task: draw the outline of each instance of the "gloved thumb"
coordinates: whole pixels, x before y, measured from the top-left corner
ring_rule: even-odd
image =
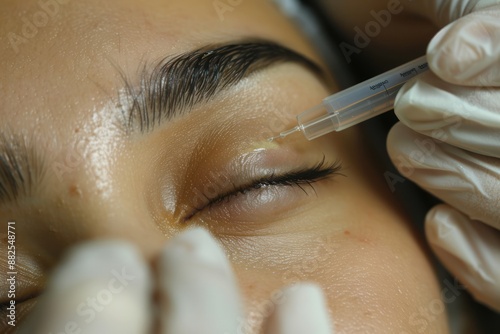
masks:
[[[438,33],[430,42],[427,49],[427,57],[431,70],[443,80],[454,84],[468,86],[500,86],[500,5],[488,7],[465,16],[449,24]]]
[[[431,247],[442,262],[453,275],[457,277],[473,296],[479,301],[500,312],[500,231],[495,229],[480,222],[471,220],[463,214],[449,206],[442,204],[435,206],[426,216],[426,235]]]

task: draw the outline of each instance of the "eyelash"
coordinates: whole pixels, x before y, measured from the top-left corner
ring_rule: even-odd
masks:
[[[203,210],[208,209],[220,203],[227,202],[238,195],[245,194],[251,191],[260,189],[269,186],[294,186],[298,187],[307,195],[307,191],[303,188],[303,184],[309,186],[316,193],[313,183],[326,179],[334,175],[346,176],[341,173],[342,167],[341,161],[338,160],[333,163],[327,163],[324,155],[322,160],[314,166],[293,171],[285,172],[281,174],[272,174],[252,181],[247,184],[240,186],[234,186],[230,191],[221,194],[209,200],[206,204],[199,208],[195,208],[192,213],[183,220],[187,221]]]

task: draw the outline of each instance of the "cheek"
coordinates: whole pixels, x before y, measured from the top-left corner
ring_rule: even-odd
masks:
[[[391,233],[366,232],[362,227],[350,227],[327,236],[302,239],[301,245],[304,250],[300,256],[297,250],[287,258],[286,251],[281,251],[281,259],[285,264],[267,268],[251,266],[242,261],[234,265],[239,278],[242,290],[247,299],[247,318],[240,321],[253,333],[262,321],[279,305],[281,289],[286,286],[298,281],[314,281],[322,287],[327,297],[331,316],[334,321],[337,332],[354,333],[396,333],[409,332],[442,333],[446,332],[446,314],[443,303],[440,301],[439,288],[431,266],[419,244],[407,229],[395,227]],[[382,226],[384,222],[371,221]],[[397,222],[401,227],[405,222]],[[314,241],[308,244],[307,240]]]
[[[381,243],[372,241],[368,238],[351,233],[341,249],[334,258],[323,258],[323,265],[325,270],[315,277],[310,277],[318,282],[325,288],[331,311],[336,327],[340,332],[353,333],[359,332],[380,333],[396,333],[418,331],[429,333],[433,333],[435,329],[442,329],[446,316],[444,306],[440,301],[439,290],[433,271],[429,263],[417,245],[408,240],[411,244],[406,244],[404,248],[398,242],[392,243],[389,237]],[[422,309],[429,309],[432,305],[432,313],[420,324],[418,319]],[[434,307],[434,302],[438,303],[439,309]]]

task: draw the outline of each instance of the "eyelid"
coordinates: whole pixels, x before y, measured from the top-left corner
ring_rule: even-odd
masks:
[[[207,197],[207,201],[201,206],[193,209],[184,219],[185,222],[191,219],[196,215],[206,209],[225,201],[230,200],[238,195],[243,194],[269,186],[297,186],[307,194],[306,190],[301,186],[307,184],[315,191],[312,184],[335,175],[346,176],[341,173],[342,165],[340,160],[330,163],[326,163],[326,158],[323,154],[322,160],[313,166],[277,173],[273,172],[269,175],[257,178],[240,186],[233,185],[232,189],[221,193],[212,198]]]

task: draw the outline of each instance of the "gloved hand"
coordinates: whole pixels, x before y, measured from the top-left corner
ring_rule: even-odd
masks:
[[[401,89],[396,100],[395,111],[401,122],[395,125],[388,137],[388,151],[395,165],[402,174],[447,203],[434,207],[426,216],[426,232],[429,243],[442,262],[470,291],[476,299],[500,312],[500,8],[499,1],[429,1],[420,1],[420,13],[438,22],[455,21],[441,30],[428,45],[427,54],[431,70],[409,82]]]
[[[33,312],[18,333],[41,334],[54,333],[111,333],[134,334],[159,333],[172,334],[220,334],[241,332],[242,320],[242,302],[235,277],[223,251],[205,230],[196,227],[171,240],[159,256],[157,276],[157,289],[153,290],[154,281],[150,268],[130,244],[118,241],[97,241],[77,246],[56,271],[45,294],[37,304]],[[329,334],[331,330],[323,296],[320,289],[310,284],[298,284],[284,290],[283,297],[268,320],[265,333],[287,334],[294,333],[306,333]],[[153,292],[158,293],[156,301]]]

